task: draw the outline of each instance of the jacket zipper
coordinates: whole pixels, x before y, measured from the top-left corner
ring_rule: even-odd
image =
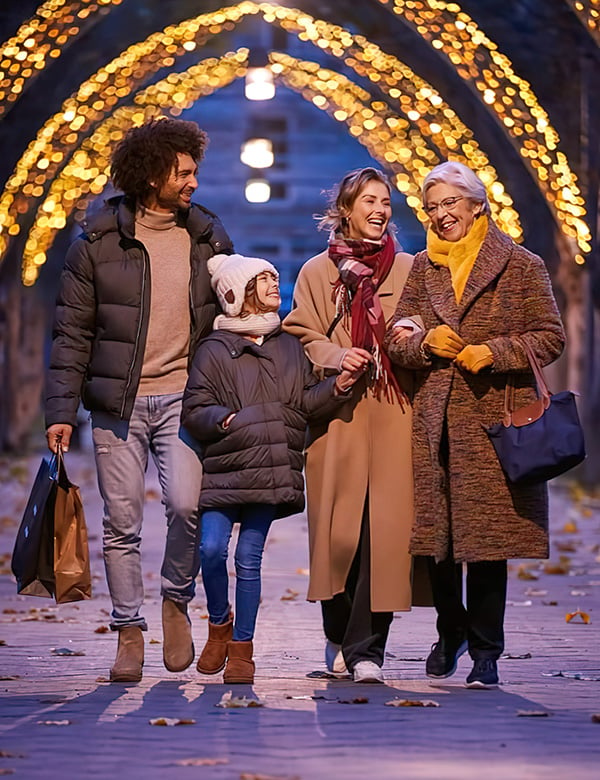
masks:
[[[134,345],[134,350],[131,363],[130,363],[127,382],[121,407],[121,417],[123,417],[129,391],[131,384],[133,371],[139,347],[140,336],[144,317],[144,297],[146,284],[147,272],[149,261],[149,256],[144,246],[139,242],[137,242],[143,252],[144,260],[142,278],[141,298],[140,317]]]

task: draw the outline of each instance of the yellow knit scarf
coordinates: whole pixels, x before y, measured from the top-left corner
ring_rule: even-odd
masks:
[[[488,230],[488,219],[486,215],[482,215],[476,218],[468,234],[456,242],[447,241],[437,236],[430,227],[427,233],[427,253],[432,262],[438,265],[449,267],[452,285],[457,303],[460,301],[467,281],[484,240]]]

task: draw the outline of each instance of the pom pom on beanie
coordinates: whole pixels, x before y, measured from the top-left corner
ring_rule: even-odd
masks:
[[[208,259],[208,270],[210,274],[212,287],[216,294],[225,316],[235,317],[241,313],[245,297],[246,284],[258,275],[265,272],[270,272],[278,279],[279,275],[275,267],[266,260],[259,258],[246,257],[238,254],[227,255],[219,254]]]

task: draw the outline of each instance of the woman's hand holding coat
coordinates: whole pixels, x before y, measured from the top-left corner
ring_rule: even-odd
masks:
[[[423,346],[426,351],[439,357],[454,360],[460,352],[464,349],[466,345],[463,339],[449,326],[444,324],[431,329],[426,335],[423,341]]]

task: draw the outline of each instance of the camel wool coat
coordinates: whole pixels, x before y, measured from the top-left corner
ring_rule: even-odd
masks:
[[[510,558],[544,558],[548,556],[548,504],[546,483],[515,485],[507,481],[485,429],[503,418],[505,385],[510,375],[515,381],[515,407],[520,407],[536,399],[535,381],[520,339],[527,340],[543,366],[560,356],[566,339],[547,271],[542,259],[516,244],[490,221],[488,231],[457,305],[448,268],[431,263],[425,251],[417,254],[394,318],[421,315],[425,331],[408,337],[397,345],[389,345],[390,330],[385,339],[391,359],[400,366],[414,370],[416,380],[413,423],[413,451],[415,482],[415,525],[410,550],[416,555],[430,555],[442,561],[451,551],[456,561],[500,560]],[[433,358],[430,362],[420,349],[426,331],[446,323],[469,344],[486,344],[492,351],[494,364],[476,375],[458,369],[451,361]],[[447,432],[447,468],[439,462],[444,426]]]
[[[371,610],[376,611],[406,611],[411,607],[411,559],[409,545],[413,516],[413,492],[411,446],[411,404],[378,400],[367,389],[365,377],[356,384],[350,400],[340,408],[329,424],[310,426],[306,455],[307,510],[309,528],[310,562],[309,600],[327,600],[344,590],[351,563],[358,548],[364,506],[367,499],[370,525],[371,559]],[[324,252],[307,261],[299,272],[294,293],[294,308],[284,321],[284,329],[299,337],[311,362],[326,373],[337,372],[346,349],[352,346],[350,321],[340,320],[329,339],[326,334],[336,314],[331,292],[340,275],[333,261]],[[389,274],[378,291],[386,323],[390,322],[412,263],[412,256],[399,252]],[[411,395],[412,372],[395,371],[406,394]]]

